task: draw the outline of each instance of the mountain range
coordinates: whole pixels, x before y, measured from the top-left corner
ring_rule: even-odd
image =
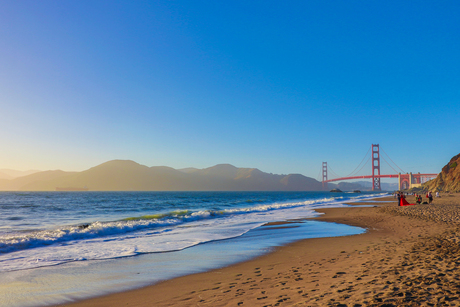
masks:
[[[71,189],[81,189],[86,188],[91,191],[310,191],[323,189],[321,183],[314,179],[299,174],[279,175],[266,173],[254,168],[238,168],[229,164],[221,164],[203,169],[189,168],[180,170],[163,166],[148,167],[129,160],[112,160],[81,172],[67,172],[60,170],[36,172],[32,174],[10,179],[0,179],[0,191],[54,191],[58,188]]]
[[[0,169],[0,179],[13,179],[18,177],[25,176],[38,172],[40,171],[36,170],[20,171],[9,169]]]

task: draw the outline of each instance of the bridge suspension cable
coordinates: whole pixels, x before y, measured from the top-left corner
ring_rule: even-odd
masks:
[[[388,162],[389,161],[385,161],[387,160],[382,156],[382,158],[390,167],[391,168],[396,172],[394,173],[398,173],[398,171],[391,166]]]
[[[341,177],[337,175],[328,164],[328,169],[332,174],[333,175],[337,178],[339,178]]]
[[[365,155],[361,161],[358,165],[351,173],[344,177],[350,177],[359,173],[367,164],[372,156],[373,155],[367,155],[369,154],[372,147],[370,147]],[[342,176],[339,176],[329,165],[327,166],[330,173],[337,178],[339,178]],[[363,162],[366,158],[367,157],[367,159],[365,163],[363,165]],[[356,173],[356,171],[361,165],[361,167]],[[320,176],[321,172],[320,173],[318,176]]]
[[[390,157],[383,149],[384,148],[381,148],[383,152],[390,160],[401,172],[401,173],[405,173]],[[390,167],[392,166],[384,159]],[[399,172],[397,171],[396,171],[393,167],[393,171],[394,169],[397,174]]]
[[[319,174],[318,172],[317,179],[318,181],[322,181],[321,176],[322,169],[320,169]]]
[[[355,173],[358,174],[364,167],[365,166],[366,166],[369,161],[372,157],[372,154],[363,165],[359,171]]]
[[[369,153],[372,147],[370,147],[368,151],[365,155],[363,159],[362,159],[360,163],[349,175],[345,176],[346,177],[350,177],[354,174],[356,170],[357,169],[359,168],[361,164],[365,159]],[[361,169],[357,172],[356,173],[359,173],[360,170],[361,172],[362,168],[361,166]],[[363,166],[366,165],[367,161],[366,162]]]

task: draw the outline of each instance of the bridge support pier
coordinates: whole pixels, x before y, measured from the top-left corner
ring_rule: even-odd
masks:
[[[422,184],[422,176],[420,173],[414,174],[412,172],[405,174],[398,173],[398,184],[399,190],[403,190],[408,189],[415,187],[420,187]]]

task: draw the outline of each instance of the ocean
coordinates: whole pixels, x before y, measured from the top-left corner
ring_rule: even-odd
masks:
[[[313,209],[318,208],[347,206],[343,202],[360,201],[389,194],[383,193],[278,192],[0,192],[0,306],[46,306],[109,293],[136,288],[182,275],[209,270],[252,258],[268,252],[275,247],[305,238],[349,235],[363,233],[365,229],[345,225],[316,221],[307,219],[319,215]],[[287,227],[266,226],[265,223],[297,219]]]

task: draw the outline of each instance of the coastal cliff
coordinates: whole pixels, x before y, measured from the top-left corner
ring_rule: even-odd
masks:
[[[452,192],[460,192],[460,153],[451,159],[443,168],[436,178],[426,183],[422,186],[423,190],[429,191]]]

